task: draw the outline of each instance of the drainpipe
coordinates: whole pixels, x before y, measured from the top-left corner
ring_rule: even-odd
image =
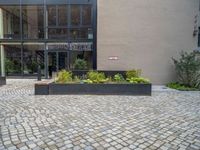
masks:
[[[0,58],[1,62],[1,76],[4,77],[5,77],[5,59],[4,46],[2,45],[0,45],[0,52],[1,60]],[[0,39],[3,39],[3,11],[0,7]]]

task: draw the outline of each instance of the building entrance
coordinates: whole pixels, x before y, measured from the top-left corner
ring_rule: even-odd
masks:
[[[57,72],[63,69],[68,70],[69,70],[69,56],[68,52],[49,52],[48,55],[48,67],[49,77],[52,77],[52,74],[55,72]]]

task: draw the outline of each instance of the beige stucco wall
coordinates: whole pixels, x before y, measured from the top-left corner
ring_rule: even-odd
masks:
[[[154,84],[164,84],[171,81],[175,78],[173,63],[170,57],[177,57],[179,52],[182,50],[191,50],[196,48],[197,44],[197,37],[193,37],[193,34],[195,17],[198,13],[199,0],[98,0],[98,12],[97,47],[97,70],[127,70],[135,68],[143,69],[143,76],[151,79]],[[109,60],[109,56],[117,56],[119,60]]]

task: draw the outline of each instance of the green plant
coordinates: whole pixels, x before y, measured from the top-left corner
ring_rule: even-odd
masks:
[[[6,73],[12,73],[14,70],[14,62],[8,59],[5,59],[5,65]]]
[[[103,83],[108,82],[109,79],[107,78],[106,77],[104,73],[95,71],[89,71],[87,74],[87,80],[85,80],[93,83]]]
[[[36,61],[32,61],[29,65],[28,63],[28,69],[32,71],[30,72],[37,72],[38,68],[38,63]]]
[[[76,59],[75,63],[74,64],[74,68],[78,70],[82,70],[87,69],[87,62],[85,60],[81,59]]]
[[[115,75],[114,76],[114,81],[118,82],[122,82],[125,81],[124,77],[120,74],[119,73]]]
[[[85,83],[90,84],[94,83],[92,80],[88,79],[82,81]]]
[[[62,70],[58,72],[58,75],[56,81],[58,83],[65,83],[72,82],[72,73],[68,71],[64,70]]]
[[[134,70],[136,69],[128,71],[126,73],[126,78],[129,79],[133,78],[137,78],[141,76],[141,70],[140,69]]]
[[[177,83],[170,83],[166,85],[168,86],[167,87],[178,90],[183,91],[195,91],[199,89],[190,87]]]
[[[193,52],[189,53],[185,52],[181,52],[180,54],[181,56],[179,60],[172,58],[175,65],[175,67],[177,74],[178,78],[178,82],[182,85],[184,85],[188,87],[200,88],[200,59],[197,55],[197,53]]]
[[[81,80],[79,76],[74,76],[74,77],[73,81],[79,83],[77,82],[81,82]]]
[[[137,83],[135,84],[139,83],[143,83],[146,84],[151,82],[148,80],[148,79],[140,77],[133,77],[126,80],[131,83]]]

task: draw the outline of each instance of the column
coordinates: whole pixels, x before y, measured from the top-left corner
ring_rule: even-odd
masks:
[[[5,59],[4,46],[2,45],[0,46],[1,52],[1,76],[4,77],[5,77]]]
[[[1,60],[0,58],[1,62],[1,76],[3,76],[4,78],[5,74],[5,59],[4,46],[2,45],[0,45],[0,54]],[[2,39],[4,34],[3,31],[3,11],[0,7],[0,39]]]

